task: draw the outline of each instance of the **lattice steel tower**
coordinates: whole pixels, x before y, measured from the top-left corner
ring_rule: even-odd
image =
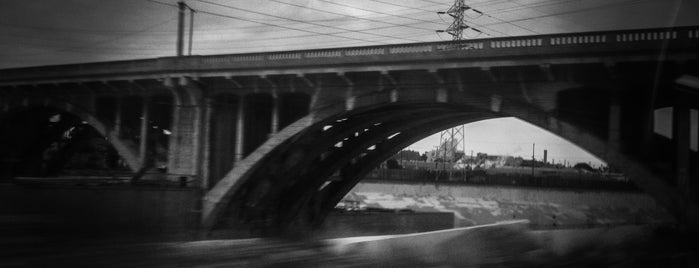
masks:
[[[460,125],[440,132],[440,141],[439,148],[437,152],[439,158],[440,156],[443,162],[442,169],[446,171],[448,163],[452,168],[455,162],[459,161],[458,160],[457,151],[462,150],[464,159],[465,159],[465,134],[464,125]]]
[[[452,168],[457,160],[457,152],[460,148],[462,150],[464,159],[465,159],[465,133],[464,126],[462,125],[456,127],[444,130],[440,133],[440,140],[439,147],[437,151],[437,158],[441,157],[443,162],[442,169],[446,171],[448,163]],[[461,45],[460,41],[464,39],[463,30],[471,29],[480,33],[480,30],[468,26],[464,20],[465,16],[464,13],[471,8],[465,4],[464,0],[455,0],[453,5],[445,12],[438,12],[438,14],[448,14],[453,18],[453,22],[444,30],[439,30],[436,32],[445,32],[452,35],[453,44],[450,47],[450,49],[461,49]]]
[[[437,12],[440,14],[446,14],[450,15],[453,19],[453,21],[451,25],[447,27],[447,29],[440,32],[446,32],[453,36],[453,41],[458,41],[463,40],[463,30],[469,28],[469,26],[465,24],[464,17],[464,12],[471,8],[465,4],[463,0],[455,0],[454,4],[445,12]]]
[[[465,19],[465,11],[471,10],[478,14],[482,15],[484,14],[480,11],[472,8],[464,3],[464,0],[455,0],[454,4],[445,12],[436,12],[439,14],[448,14],[453,18],[453,22],[444,30],[437,30],[438,33],[445,32],[452,35],[452,40],[455,41],[453,46],[458,46],[459,42],[458,41],[464,40],[463,30],[470,29],[480,34],[483,32],[478,29],[470,26],[466,24]]]

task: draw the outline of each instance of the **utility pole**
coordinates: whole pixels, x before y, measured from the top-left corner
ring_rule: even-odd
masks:
[[[535,158],[535,143],[533,143],[532,152],[532,166],[531,170],[532,172],[532,177],[534,176],[534,172]]]
[[[176,4],[178,4],[178,25],[177,40],[176,55],[179,56],[183,56],[184,42],[184,24],[185,8],[188,6],[182,1],[180,1]]]
[[[194,10],[190,7],[188,7],[190,11],[190,23],[189,34],[189,38],[188,55],[191,56],[192,54],[193,35],[194,16],[195,10]]]
[[[183,1],[178,1],[178,20],[177,39],[176,50],[177,56],[184,56],[184,41],[185,13],[187,8],[190,12],[189,38],[188,46],[188,55],[191,56],[192,52],[193,36],[193,32],[194,14],[196,11],[190,7]]]

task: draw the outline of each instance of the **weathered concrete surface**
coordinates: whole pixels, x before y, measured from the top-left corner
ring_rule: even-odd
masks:
[[[454,227],[454,217],[453,213],[445,212],[427,212],[423,213],[403,212],[351,212],[349,213],[331,213],[325,220],[320,229],[314,232],[314,236],[318,238],[326,238],[360,236],[397,234],[402,234],[449,229]]]
[[[448,185],[431,183],[406,183],[366,181],[358,184],[343,200],[359,201],[359,208],[408,209],[418,212],[453,212],[455,216],[455,227],[489,224],[501,221],[524,219],[529,220],[531,228],[570,228],[630,224],[669,223],[674,221],[664,208],[657,204],[653,198],[645,194],[636,192],[582,191],[559,189],[528,188],[524,187]]]
[[[685,249],[681,249],[674,252],[659,250],[653,246],[660,243],[659,238],[668,236],[659,235],[656,228],[651,226],[623,226],[587,229],[553,230],[532,231],[527,228],[528,222],[523,220],[429,232],[399,235],[340,238],[329,240],[330,250],[341,256],[363,256],[363,260],[376,266],[407,267],[609,267],[655,267],[661,263],[675,267],[690,259],[686,256],[694,253]]]
[[[74,236],[97,237],[125,237],[129,236],[137,238],[144,236],[161,239],[165,236],[176,236],[172,239],[194,239],[198,225],[197,205],[201,195],[198,189],[188,188],[169,188],[122,186],[72,186],[68,187],[54,186],[25,186],[10,184],[0,184],[0,237],[8,239],[15,237],[21,239],[32,237],[42,240],[53,237],[70,237]]]
[[[248,239],[158,243],[128,243],[106,240],[77,242],[70,240],[38,245],[29,243],[19,246],[0,240],[0,266],[5,267],[610,267],[690,267],[685,262],[690,252],[677,247],[672,251],[659,251],[648,245],[673,246],[666,238],[677,238],[665,235],[666,240],[663,244],[652,226],[625,226],[576,230],[551,230],[531,231],[526,228],[526,221],[510,222],[423,233],[387,236],[355,237],[315,241],[295,241],[276,239]]]

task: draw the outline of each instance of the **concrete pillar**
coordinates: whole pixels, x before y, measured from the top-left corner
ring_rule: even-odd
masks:
[[[280,98],[276,90],[272,93],[272,103],[273,101],[272,107],[270,136],[278,132],[279,130],[279,121],[280,111],[280,102],[281,102]]]
[[[312,92],[310,103],[309,101],[308,111],[313,111],[314,109],[317,105],[322,91],[322,79],[317,79],[315,83],[311,82],[309,79],[304,77],[305,81],[312,87],[313,87],[313,94]]]
[[[613,96],[610,106],[608,120],[608,129],[607,146],[606,144],[607,151],[604,160],[608,162],[611,158],[609,149],[616,150],[621,149],[621,125],[622,109],[618,99]],[[611,165],[612,164],[608,163],[609,170],[611,173]]]
[[[202,179],[201,176],[201,149],[202,137],[203,105],[202,91],[196,83],[192,82],[189,78],[181,77],[176,85],[171,79],[166,80],[165,85],[172,91],[175,98],[175,102],[172,119],[172,133],[170,137],[169,148],[168,171],[171,175]]]
[[[613,148],[619,149],[621,138],[621,105],[613,99],[609,109],[608,132],[607,145]]]
[[[202,127],[202,131],[200,136],[201,140],[200,155],[202,156],[201,169],[201,180],[200,187],[205,190],[208,190],[210,187],[210,176],[211,172],[210,168],[211,156],[211,128],[213,99],[207,97],[204,102],[204,106]]]
[[[236,152],[236,126],[238,98],[231,95],[219,95],[210,100],[213,101],[210,113],[209,141],[207,146],[208,150],[208,165],[209,169],[208,174],[208,181],[209,187],[212,187],[230,171],[235,162]]]
[[[435,70],[430,70],[429,72],[435,81],[436,85],[437,83],[437,88],[435,94],[435,98],[436,102],[440,103],[444,103],[448,102],[448,91],[445,86],[445,82],[441,75]]]
[[[673,109],[673,137],[676,147],[676,158],[675,165],[677,186],[682,193],[689,194],[690,184],[689,180],[690,176],[690,110],[686,98],[679,94],[676,99]]]
[[[121,137],[122,121],[122,97],[120,96],[116,96],[115,99],[116,104],[115,107],[115,113],[114,131],[117,137]]]
[[[699,110],[695,109],[691,109],[693,110],[690,110],[690,116],[691,120],[690,123],[690,138],[694,139],[690,142],[690,148],[691,148],[696,151],[699,152]]]
[[[239,162],[243,158],[244,142],[244,119],[245,117],[244,96],[241,95],[238,99],[237,111],[236,122],[235,148],[235,162]]]
[[[344,74],[339,74],[340,78],[346,83],[345,102],[345,110],[350,111],[354,109],[356,102],[356,98],[354,95],[354,84],[352,80],[343,73]]]
[[[396,88],[392,88],[390,92],[390,102],[395,103],[393,102],[397,102],[399,97],[399,93],[397,89]]]
[[[150,125],[149,124],[149,99],[144,96],[142,104],[142,112],[140,130],[139,154],[140,158],[141,167],[147,166],[148,142],[148,134]]]
[[[168,144],[168,172],[171,173],[177,168],[177,161],[179,149],[178,139],[179,139],[180,112],[182,104],[181,97],[175,88],[171,88],[173,95],[174,104],[172,110],[172,121],[170,129],[171,133]]]

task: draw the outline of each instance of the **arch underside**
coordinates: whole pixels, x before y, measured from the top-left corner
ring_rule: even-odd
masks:
[[[94,115],[84,110],[79,107],[68,102],[52,100],[54,101],[46,102],[39,104],[29,104],[9,107],[9,109],[0,115],[0,120],[9,120],[14,116],[19,114],[36,112],[45,113],[61,113],[73,116],[88,125],[101,136],[107,139],[106,140],[123,160],[131,171],[137,171],[140,167],[140,161],[134,145],[124,140],[120,139],[114,131]],[[12,131],[8,127],[2,131]]]
[[[282,232],[318,226],[341,198],[355,186],[365,175],[382,162],[405,147],[440,130],[462,124],[498,117],[516,117],[547,130],[568,140],[622,170],[643,189],[650,193],[662,204],[679,215],[691,205],[676,195],[676,190],[667,185],[641,163],[609,146],[606,141],[587,130],[558,118],[527,103],[509,99],[498,101],[497,107],[481,100],[473,100],[460,103],[397,103],[367,106],[350,111],[332,113],[328,116],[321,116],[321,112],[312,114],[293,124],[289,128],[303,129],[294,133],[282,142],[278,140],[263,146],[258,151],[270,150],[247,165],[237,165],[229,175],[237,173],[218,185],[204,199],[204,224],[210,228],[238,225],[242,222],[273,232]],[[224,197],[216,201],[212,192]]]

